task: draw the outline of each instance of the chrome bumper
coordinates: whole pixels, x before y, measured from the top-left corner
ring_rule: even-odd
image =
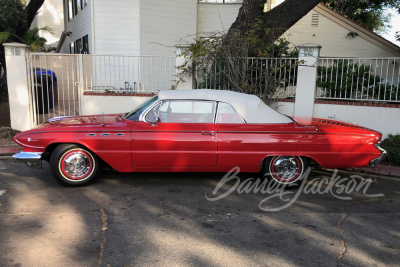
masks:
[[[21,152],[12,156],[13,158],[19,161],[25,162],[26,163],[28,167],[35,169],[43,169],[42,164],[42,153],[40,152]]]
[[[388,152],[382,148],[377,144],[375,144],[374,147],[382,153],[381,156],[378,157],[370,161],[369,166],[372,167],[384,160],[388,155]]]

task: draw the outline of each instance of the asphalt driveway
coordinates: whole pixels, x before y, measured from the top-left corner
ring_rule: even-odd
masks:
[[[260,209],[260,201],[266,207],[278,209],[288,203],[281,199],[292,198],[299,191],[307,188],[292,188],[284,191],[293,193],[282,196],[277,196],[263,202],[271,194],[235,191],[219,201],[209,201],[206,197],[213,197],[213,191],[225,174],[192,174],[188,173],[170,174],[161,173],[145,174],[125,174],[105,171],[97,182],[87,187],[73,188],[62,187],[51,176],[48,164],[44,164],[45,170],[31,170],[21,163],[0,160],[0,266],[398,266],[400,259],[400,181],[395,179],[383,179],[374,177],[367,191],[359,190],[334,196],[332,193],[300,193],[297,200],[289,207],[273,212]],[[308,183],[317,178],[331,178],[332,172],[315,169],[310,175]],[[239,174],[242,183],[254,174]],[[369,175],[361,175],[365,179],[355,178],[357,185],[366,181]],[[226,191],[236,183],[232,182],[221,187]],[[349,177],[350,173],[338,172],[340,177]],[[385,195],[373,198],[369,196],[378,194]],[[347,197],[352,199],[342,200],[337,197]]]

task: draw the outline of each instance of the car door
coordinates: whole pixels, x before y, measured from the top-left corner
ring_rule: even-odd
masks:
[[[268,155],[279,155],[299,149],[299,140],[303,136],[298,134],[305,131],[304,127],[297,127],[294,123],[284,124],[252,124],[246,123],[242,117],[229,104],[220,102],[216,118],[216,122],[218,137],[218,169],[228,171],[234,167],[239,166],[243,172],[256,172],[260,170],[260,162]]]
[[[214,122],[216,109],[216,102],[212,101],[184,100],[168,100],[159,103],[143,116],[142,121],[138,121],[132,129],[131,137],[132,153],[132,163],[134,171],[145,171],[168,170],[175,171],[193,168],[200,168],[215,167],[217,163],[217,144],[216,127]]]

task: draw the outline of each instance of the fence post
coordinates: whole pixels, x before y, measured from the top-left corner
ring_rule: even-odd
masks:
[[[321,46],[317,44],[308,43],[306,44],[301,44],[296,46],[299,48],[299,59],[300,63],[298,67],[298,71],[296,93],[295,101],[294,116],[302,116],[313,117],[316,87],[318,60],[320,53]]]
[[[28,46],[20,43],[4,43],[7,73],[7,79],[9,102],[10,110],[11,128],[19,131],[23,131],[31,129],[32,116],[30,108],[30,97],[28,83],[28,77],[26,57]]]

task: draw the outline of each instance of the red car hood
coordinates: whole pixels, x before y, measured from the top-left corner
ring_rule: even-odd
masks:
[[[79,128],[89,130],[94,130],[98,128],[102,128],[103,122],[106,129],[117,129],[127,127],[126,120],[120,117],[120,114],[109,114],[107,115],[101,115],[81,116],[61,117],[53,118],[31,130],[25,131],[15,136],[14,140],[22,136],[32,133],[42,132],[63,131],[73,131]]]
[[[97,115],[83,116],[61,117],[50,119],[45,123],[40,125],[39,127],[60,126],[91,126],[102,125],[103,123],[108,126],[112,126],[111,125],[120,123],[121,119],[119,114],[109,114],[105,115]]]
[[[303,117],[293,117],[294,120],[300,124],[306,127],[306,129],[311,131],[313,129],[320,132],[342,133],[365,134],[379,136],[381,138],[382,134],[380,132],[358,125],[353,123],[334,120],[321,118]]]

